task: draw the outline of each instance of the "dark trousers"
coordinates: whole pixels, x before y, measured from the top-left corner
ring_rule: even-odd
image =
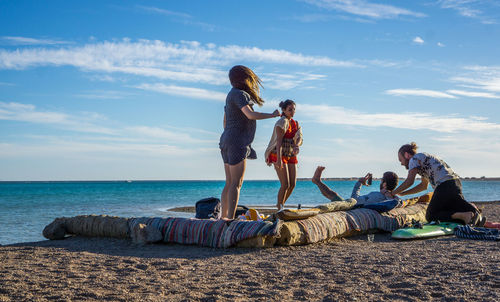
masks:
[[[464,223],[460,220],[455,220],[450,217],[455,213],[460,212],[475,212],[478,210],[472,204],[466,201],[462,193],[462,188],[460,180],[456,179],[452,179],[444,182],[437,186],[434,192],[431,200],[428,206],[426,214],[426,220],[429,222],[438,220],[444,222],[456,221],[462,223]]]

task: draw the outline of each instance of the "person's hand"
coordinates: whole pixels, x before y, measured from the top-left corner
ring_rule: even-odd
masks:
[[[359,178],[359,180],[358,180],[362,185],[367,186],[368,186],[367,182],[368,180],[371,175],[372,174],[368,173],[363,177]]]
[[[280,155],[278,155],[277,158],[277,162],[275,163],[279,168],[283,168],[282,156]]]
[[[273,117],[279,117],[281,115],[279,111],[279,110],[276,109],[272,114]]]
[[[294,147],[293,145],[293,154],[296,155],[299,153],[299,147],[295,145]]]

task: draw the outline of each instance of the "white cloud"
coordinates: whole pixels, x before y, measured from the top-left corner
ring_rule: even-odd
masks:
[[[445,45],[443,43],[439,42],[438,41],[437,46],[441,47],[445,47]]]
[[[365,17],[377,19],[393,19],[402,16],[425,17],[425,14],[410,11],[410,10],[389,5],[371,3],[364,0],[302,0],[306,3],[330,10],[334,10]]]
[[[456,97],[450,94],[438,91],[431,90],[417,89],[392,89],[390,90],[386,90],[385,93],[390,95],[399,96],[422,96],[436,98],[456,98]]]
[[[7,44],[12,45],[48,45],[67,44],[71,44],[72,42],[63,41],[59,40],[45,39],[39,39],[26,37],[12,36],[2,36],[4,37],[0,37],[0,41],[2,41]]]
[[[477,89],[486,90],[492,92],[500,92],[500,67],[496,66],[471,66],[464,68],[469,71],[462,75],[450,78],[452,82],[460,83],[464,83],[472,86],[472,88]]]
[[[445,92],[421,89],[393,89],[384,91],[387,94],[397,96],[422,96],[436,98],[447,98],[451,99],[460,96],[479,98],[499,99],[500,95],[496,94],[500,92],[500,67],[492,66],[469,66],[465,68],[468,72],[450,79],[450,81],[475,90],[484,90],[482,91],[474,91],[459,89],[449,89]]]
[[[190,15],[185,13],[173,11],[155,7],[150,7],[138,5],[137,8],[144,11],[153,13],[158,14],[172,18],[173,21],[187,25],[197,26],[207,31],[214,31],[219,28],[212,24],[207,23],[203,22],[197,21]]]
[[[79,116],[71,115],[65,113],[45,111],[38,111],[34,105],[9,102],[11,103],[0,102],[0,120],[5,120],[26,122],[38,124],[56,125],[68,130],[83,132],[87,132],[109,134],[116,134],[114,130],[96,125],[92,122],[103,119],[99,114],[93,113],[83,113]]]
[[[140,126],[136,126],[134,127],[127,127],[126,129],[129,134],[133,136],[134,135],[143,138],[147,137],[148,138],[161,139],[161,141],[182,143],[201,144],[211,144],[216,145],[217,142],[215,140],[203,139],[197,139],[186,133],[186,129],[177,129],[173,131],[158,127]]]
[[[94,75],[89,75],[88,78],[93,81],[108,82],[112,83],[117,81],[117,79],[111,76],[107,75],[97,74],[92,74]]]
[[[83,140],[124,142],[135,143],[139,142],[144,143],[161,139],[161,141],[200,145],[201,144],[216,145],[219,135],[202,129],[184,128],[174,127],[170,130],[158,127],[142,126],[119,126],[111,128],[98,125],[104,121],[109,122],[106,117],[94,112],[82,112],[78,115],[72,115],[64,113],[37,110],[35,106],[30,104],[12,103],[8,103],[0,102],[0,120],[6,120],[23,122],[37,124],[45,124],[69,131],[81,132],[95,134],[102,134],[107,135],[105,139],[98,136],[88,136]],[[202,135],[204,139],[198,139],[192,136],[193,133],[198,135]]]
[[[300,72],[290,73],[285,74],[279,73],[263,73],[261,78],[266,85],[266,87],[282,90],[289,90],[298,87],[305,88],[304,83],[308,81],[315,81],[325,79],[326,75],[317,74]]]
[[[94,160],[101,159],[108,161],[116,160],[118,158],[133,155],[134,158],[141,158],[145,156],[185,156],[195,153],[196,149],[182,148],[167,144],[153,144],[141,143],[91,142],[79,141],[78,138],[69,140],[54,137],[49,141],[39,144],[34,143],[30,144],[11,143],[9,144],[0,144],[0,155],[3,157],[19,157],[36,158],[40,157],[67,158],[73,158],[78,161],[87,160],[86,156],[91,156]]]
[[[192,16],[188,14],[174,11],[163,9],[155,7],[149,7],[145,6],[137,5],[137,9],[138,8],[145,11],[150,12],[156,13],[167,16],[171,16],[185,18],[192,18]]]
[[[252,60],[256,62],[287,64],[303,66],[313,66],[336,67],[363,67],[363,66],[350,61],[341,61],[322,56],[308,56],[298,53],[293,53],[285,50],[267,49],[262,49],[255,47],[227,46],[223,46],[218,48],[222,53],[221,57],[224,57],[233,61],[243,60]]]
[[[424,44],[424,41],[421,37],[417,36],[418,37],[415,37],[412,41],[416,44]]]
[[[127,92],[110,90],[94,90],[96,91],[91,91],[85,92],[78,94],[75,95],[75,97],[91,99],[122,99],[126,97],[132,96],[133,94]]]
[[[204,89],[192,87],[187,87],[172,85],[167,85],[159,83],[151,84],[144,83],[133,87],[144,90],[153,91],[165,94],[181,96],[190,98],[199,99],[213,100],[221,102],[224,102],[226,98],[226,93],[216,91],[212,91]]]
[[[203,45],[195,41],[173,44],[160,41],[140,40],[135,43],[125,39],[118,42],[107,42],[88,44],[78,47],[44,48],[31,48],[19,49],[14,51],[0,50],[0,69],[23,69],[41,66],[73,66],[86,71],[91,71],[111,73],[122,73],[170,80],[207,83],[217,85],[227,85],[227,68],[233,64],[244,61],[304,66],[343,67],[364,67],[360,64],[350,61],[341,61],[322,56],[309,56],[284,50],[270,49],[262,49],[255,47],[245,47],[233,45],[226,46]]]
[[[447,90],[448,93],[458,95],[469,97],[486,98],[491,98],[496,99],[500,98],[500,95],[496,95],[492,93],[484,92],[465,91],[463,90]]]
[[[477,131],[500,131],[500,124],[488,122],[483,118],[459,117],[452,115],[444,116],[435,115],[428,113],[417,113],[413,112],[403,113],[366,113],[335,106],[301,104],[298,109],[302,114],[311,118],[316,122],[323,124],[344,125],[370,127],[387,127],[403,129],[420,130],[430,130],[438,132]]]
[[[331,16],[323,14],[308,14],[300,16],[295,16],[290,19],[298,21],[304,23],[322,22],[331,20],[332,18]]]
[[[488,7],[491,3],[489,1],[475,0],[439,0],[437,3],[441,8],[454,10],[458,12],[458,14],[464,17],[476,19],[480,20],[481,23],[486,24],[495,24],[496,21],[490,17],[485,16],[485,11],[491,10]],[[493,0],[492,4],[495,5],[495,3]]]

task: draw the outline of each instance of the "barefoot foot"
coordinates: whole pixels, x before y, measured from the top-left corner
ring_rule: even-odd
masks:
[[[320,166],[318,166],[312,178],[312,182],[315,184],[318,184],[321,180],[322,173],[325,168],[326,167]]]

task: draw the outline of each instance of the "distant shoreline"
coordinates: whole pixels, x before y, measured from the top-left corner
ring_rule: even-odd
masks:
[[[465,178],[460,178],[460,180],[467,181],[500,181],[500,177],[463,177]],[[361,177],[334,177],[330,178],[326,177],[328,178],[322,178],[322,180],[329,181],[356,181]],[[312,179],[310,178],[299,178],[296,180],[303,181],[309,181]],[[375,180],[381,180],[381,178],[372,178]],[[404,180],[406,178],[399,178],[400,180]]]
[[[144,182],[209,182],[220,182],[225,180],[219,180],[18,180],[12,181],[4,180],[0,180],[0,184],[3,183],[89,183],[93,182],[108,183],[121,183]],[[500,177],[464,177],[459,180],[466,181],[500,181]],[[360,177],[326,177],[321,180],[328,181],[357,181]],[[250,179],[244,181],[279,181],[276,179]],[[311,181],[311,178],[297,178],[297,181]],[[375,180],[379,180],[382,178],[372,178]],[[404,180],[406,178],[400,178],[400,180]]]

